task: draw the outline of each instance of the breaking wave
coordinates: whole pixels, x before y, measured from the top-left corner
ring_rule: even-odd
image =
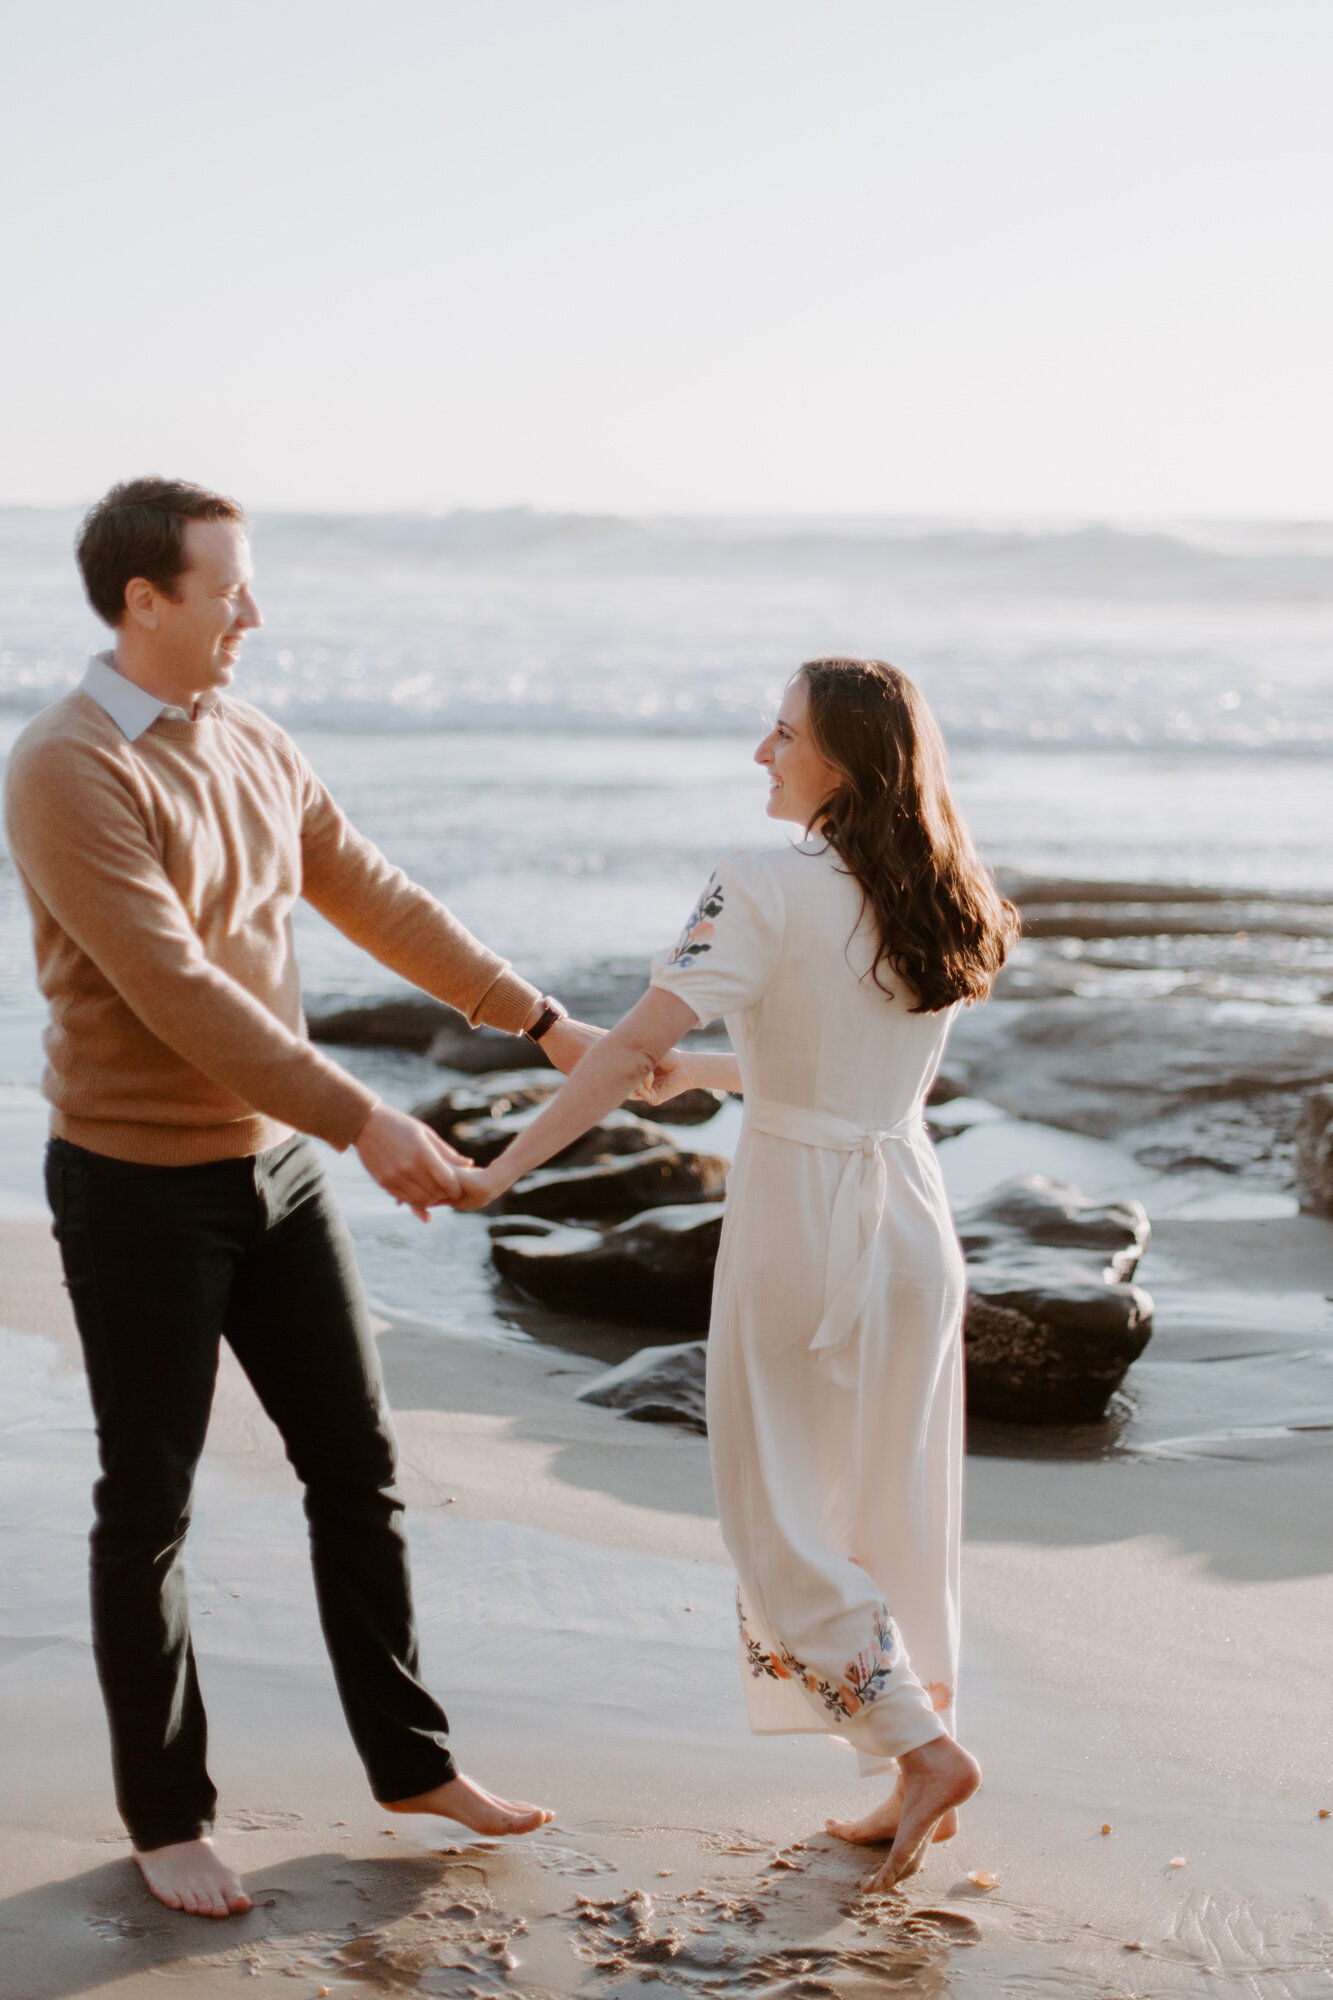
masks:
[[[1326,753],[1333,749],[1333,524],[1041,525],[883,521],[662,520],[552,514],[519,508],[443,515],[267,515],[256,520],[256,565],[267,627],[249,640],[239,690],[296,726],[342,731],[487,731],[708,734],[749,731],[799,659],[831,650],[885,653],[920,680],[954,744]],[[29,713],[78,680],[86,650],[105,641],[81,600],[69,552],[75,511],[0,509],[0,707]]]

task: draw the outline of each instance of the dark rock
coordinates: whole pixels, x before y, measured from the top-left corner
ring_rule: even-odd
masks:
[[[1107,1265],[1118,1282],[1131,1278],[1150,1241],[1150,1227],[1142,1203],[1131,1200],[1097,1204],[1068,1184],[1033,1175],[1011,1180],[956,1215],[955,1222],[966,1259],[991,1263],[1007,1255],[1026,1255],[1028,1247],[1082,1250]]]
[[[970,1080],[966,1072],[956,1065],[946,1063],[937,1073],[926,1100],[928,1105],[941,1105],[971,1094]]]
[[[1151,1333],[1152,1302],[1144,1291],[1132,1286],[1100,1287],[1092,1279],[1081,1285],[1056,1269],[1049,1287],[1018,1282],[1013,1274],[993,1274],[969,1268],[969,1289],[964,1331],[967,1407],[975,1416],[1031,1425],[1085,1424],[1099,1420],[1132,1362],[1144,1351]]]
[[[462,1016],[456,1016],[453,1022],[440,1028],[426,1048],[429,1059],[438,1066],[476,1075],[528,1067],[553,1068],[539,1044],[490,1026],[471,1028]]]
[[[1012,1114],[1108,1138],[1192,1105],[1255,1097],[1333,1082],[1333,1020],[1260,1004],[1235,1003],[1225,1008],[1193,1000],[1106,1001],[1073,998],[979,1010],[963,1017],[954,1029],[957,1054],[970,1066],[973,1090]]]
[[[727,1100],[728,1093],[718,1090],[699,1088],[685,1091],[659,1105],[652,1106],[630,1099],[621,1108],[653,1122],[689,1126],[705,1123],[713,1118]]]
[[[623,1218],[647,1207],[715,1200],[723,1195],[729,1163],[721,1157],[684,1151],[663,1143],[631,1157],[612,1159],[602,1164],[549,1167],[525,1176],[494,1205],[498,1211],[577,1221]]]
[[[466,1029],[464,1017],[451,1007],[423,995],[383,1001],[332,1011],[307,1013],[307,1025],[312,1041],[349,1047],[375,1047],[405,1049],[425,1053],[440,1032],[461,1021]]]
[[[1149,1240],[1147,1217],[1138,1202],[1093,1203],[1066,1185],[1035,1176],[1008,1183],[955,1217],[967,1260],[968,1297],[964,1333],[968,1409],[975,1415],[1028,1424],[1095,1422],[1150,1338],[1153,1307],[1149,1295],[1128,1282]]]
[[[1310,1092],[1304,1099],[1297,1126],[1297,1169],[1302,1207],[1333,1218],[1333,1086],[1325,1085]]]
[[[998,868],[995,879],[1002,893],[1025,909],[1030,906],[1073,902],[1096,903],[1219,903],[1233,898],[1237,892],[1224,888],[1164,883],[1147,883],[1079,878],[1054,878],[1029,876],[1013,869]]]
[[[1073,938],[1083,940],[1153,937],[1230,937],[1242,932],[1250,936],[1327,937],[1333,934],[1333,918],[1325,907],[1258,900],[1216,902],[1205,908],[1193,902],[1164,902],[1155,900],[1110,904],[1102,900],[1058,903],[1023,909],[1023,934],[1026,939]]]
[[[462,1124],[482,1120],[490,1115],[491,1104],[488,1094],[468,1087],[459,1087],[448,1090],[438,1097],[414,1106],[411,1114],[426,1125],[452,1144],[454,1131]]]
[[[706,1331],[724,1204],[714,1203],[677,1204],[651,1210],[605,1232],[559,1226],[526,1215],[492,1225],[492,1256],[499,1273],[538,1303],[555,1310],[636,1325]]]
[[[1149,1242],[1148,1218],[1138,1202],[1095,1203],[1065,1184],[1034,1176],[1008,1183],[956,1217],[967,1260],[969,1294],[964,1331],[968,1405],[973,1414],[1027,1425],[1096,1422],[1151,1335],[1152,1300],[1128,1282]],[[493,1257],[498,1270],[529,1297],[550,1309],[630,1324],[706,1329],[723,1204],[671,1206],[636,1216],[614,1229],[559,1228],[529,1213],[492,1225]],[[518,1185],[529,1190],[541,1175]]]
[[[480,1165],[490,1164],[559,1088],[563,1079],[557,1071],[532,1069],[497,1073],[485,1081],[455,1087],[414,1108],[413,1114]],[[631,1101],[606,1117],[599,1125],[553,1157],[551,1165],[594,1165],[620,1157],[662,1148],[666,1141],[644,1114],[660,1117],[676,1103],[697,1114],[681,1122],[701,1122],[693,1100],[707,1098],[707,1116],[713,1116],[726,1093],[691,1092],[655,1110]]]
[[[1001,968],[992,985],[990,998],[999,1001],[1042,1001],[1074,996],[1080,992],[1079,982],[1066,971],[1053,970],[1048,967],[1010,962]]]
[[[564,1080],[562,1074],[547,1065],[487,1074],[485,1081],[472,1085],[471,1089],[486,1099],[491,1116],[505,1116],[508,1112],[532,1109],[545,1103],[561,1086]]]
[[[706,1343],[696,1342],[679,1346],[647,1348],[577,1391],[579,1399],[619,1410],[634,1420],[644,1422],[669,1422],[706,1433],[705,1395]]]
[[[1249,1186],[1291,1187],[1296,1170],[1296,1126],[1301,1100],[1290,1092],[1269,1092],[1242,1099],[1196,1103],[1142,1128],[1120,1134],[1120,1141],[1139,1161],[1160,1173],[1181,1173],[1201,1170],[1245,1176]]]
[[[624,1110],[610,1112],[599,1124],[552,1157],[551,1166],[592,1167],[660,1150],[663,1136],[653,1125]],[[681,1159],[701,1157],[682,1153]]]
[[[426,1054],[436,1065],[474,1074],[531,1069],[549,1070],[552,1066],[537,1043],[489,1026],[473,1028],[461,1012],[434,999],[419,995],[308,1015],[307,1022],[312,1040],[344,1046],[408,1049]]]
[[[448,1140],[462,1123],[488,1118],[503,1119],[511,1113],[530,1110],[546,1101],[560,1086],[562,1077],[547,1068],[503,1072],[490,1076],[485,1083],[451,1088],[438,1097],[415,1107],[412,1114]]]
[[[523,1126],[516,1121],[483,1117],[456,1123],[450,1136],[450,1143],[480,1168],[489,1166],[506,1150]]]
[[[621,1110],[613,1113],[551,1158],[551,1166],[596,1166],[613,1160],[660,1149],[662,1136],[653,1126]],[[503,1116],[460,1121],[453,1129],[451,1143],[481,1166],[491,1164],[532,1120],[532,1110]]]

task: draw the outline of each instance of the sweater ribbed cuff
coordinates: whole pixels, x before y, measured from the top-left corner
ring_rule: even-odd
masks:
[[[537,1000],[541,997],[539,990],[510,969],[505,967],[498,975],[469,1016],[473,1025],[484,1024],[513,1033],[520,1033]]]

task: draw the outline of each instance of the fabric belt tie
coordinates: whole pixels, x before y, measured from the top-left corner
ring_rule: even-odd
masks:
[[[745,1103],[746,1124],[754,1132],[819,1149],[848,1155],[839,1180],[831,1213],[824,1314],[809,1347],[828,1359],[847,1347],[870,1291],[877,1234],[885,1213],[888,1184],[888,1145],[910,1142],[924,1131],[919,1108],[887,1128],[867,1128],[833,1115],[762,1098]]]

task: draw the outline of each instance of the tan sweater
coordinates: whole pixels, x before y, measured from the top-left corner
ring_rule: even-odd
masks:
[[[53,1107],[52,1132],[92,1151],[135,1162],[182,1166],[254,1154],[301,1130],[343,1149],[355,1138],[376,1100],[374,1094],[311,1044],[306,1035],[290,923],[292,904],[301,895],[358,945],[411,982],[479,1020],[517,1031],[538,994],[354,830],[285,732],[250,705],[228,697],[197,722],[160,718],[133,742],[86,693],[75,692],[47,708],[21,733],[9,760],[4,797],[10,849],[32,909],[39,982],[50,1007],[43,1088]]]

